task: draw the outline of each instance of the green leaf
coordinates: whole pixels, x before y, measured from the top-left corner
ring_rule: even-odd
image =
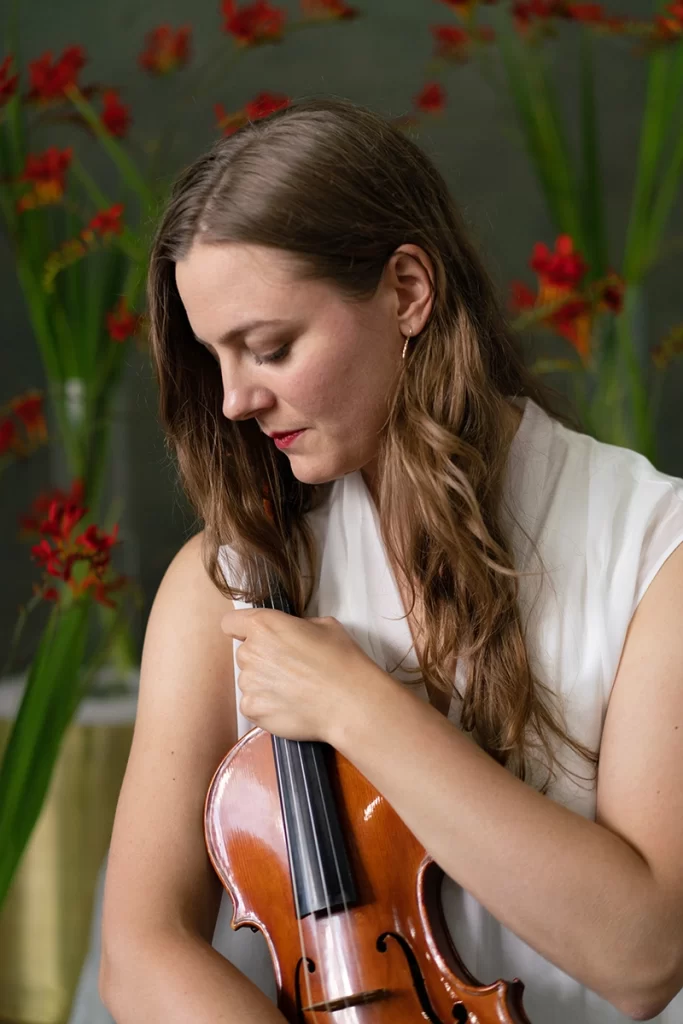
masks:
[[[84,601],[76,601],[67,607],[56,606],[52,611],[30,670],[23,698],[6,747],[0,770],[0,906],[5,898],[15,871],[44,801],[61,741],[81,697],[82,676],[81,672],[88,624],[88,604]]]
[[[582,167],[581,192],[581,203],[585,254],[590,266],[589,279],[599,279],[606,274],[608,266],[607,245],[603,212],[604,204],[599,147],[599,135],[597,123],[597,102],[595,89],[592,39],[588,32],[581,31],[581,94],[580,98]]]
[[[665,139],[666,124],[664,118],[668,108],[667,93],[669,87],[670,53],[661,50],[651,57],[646,101],[639,146],[637,173],[627,233],[623,272],[626,281],[633,284],[642,276],[648,254],[648,244],[650,209],[655,187],[656,175]]]
[[[529,156],[540,181],[550,213],[559,231],[571,235],[580,247],[583,235],[579,208],[578,191],[572,166],[572,161],[561,114],[552,86],[543,66],[542,56],[520,43],[509,23],[509,16],[502,11],[493,11],[493,17],[497,27],[497,36],[508,78],[508,91],[516,108],[517,120],[527,147]]]
[[[78,88],[74,86],[67,89],[66,94],[75,107],[91,128],[119,171],[123,179],[131,190],[139,195],[144,206],[149,208],[154,205],[154,196],[153,192],[138,169],[125,150],[105,127],[93,107],[85,98]]]

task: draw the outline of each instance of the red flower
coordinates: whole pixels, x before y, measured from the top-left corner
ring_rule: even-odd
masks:
[[[543,321],[572,344],[585,362],[590,357],[590,346],[595,315],[603,310],[618,314],[623,304],[624,281],[612,271],[604,279],[585,286],[583,280],[588,268],[580,253],[574,251],[574,244],[571,236],[564,235],[557,237],[554,253],[541,243],[535,244],[530,265],[538,274],[539,286],[537,296],[523,282],[513,282],[511,304],[515,310],[529,310],[538,307],[555,306],[554,310],[543,317]]]
[[[291,101],[287,96],[266,92],[261,92],[252,100],[247,102],[245,106],[245,111],[247,116],[250,121],[255,121],[263,118],[281,109],[288,107]]]
[[[464,29],[453,26],[432,26],[431,30],[436,42],[436,57],[462,59],[463,51],[469,41],[468,33]]]
[[[252,100],[248,102],[243,109],[231,114],[227,113],[222,104],[215,104],[214,111],[219,127],[226,136],[232,135],[251,121],[257,121],[280,109],[286,108],[292,102],[287,96],[265,92],[261,92]]]
[[[22,422],[32,446],[47,441],[47,427],[43,410],[43,397],[42,392],[34,390],[25,393],[12,400],[10,407],[17,418]]]
[[[120,576],[110,580],[105,580],[101,579],[95,575],[90,574],[85,579],[81,585],[80,591],[84,593],[89,590],[94,591],[93,596],[98,603],[111,608],[116,608],[115,602],[111,600],[110,594],[120,589],[125,585],[127,581],[125,576]]]
[[[479,0],[439,0],[453,11],[458,16],[466,20],[469,18],[478,4]],[[484,3],[493,4],[497,0],[483,0]]]
[[[75,543],[90,553],[91,565],[95,568],[102,568],[109,562],[111,549],[115,544],[118,533],[118,523],[110,535],[104,534],[94,523],[87,527],[86,531],[76,538]]]
[[[3,417],[0,421],[0,456],[4,455],[10,452],[14,452],[19,442],[19,439],[15,423],[10,417]]]
[[[77,85],[78,74],[86,62],[85,50],[77,44],[66,48],[60,58],[52,65],[52,51],[47,51],[39,58],[29,64],[29,75],[31,87],[27,97],[31,100],[50,100],[62,97],[69,86]]]
[[[56,488],[49,492],[42,492],[33,502],[28,515],[20,516],[19,521],[22,533],[39,533],[41,525],[49,511],[54,501],[65,503],[81,504],[84,496],[84,488],[83,481],[77,477],[72,483],[70,491],[66,492]]]
[[[534,248],[530,266],[539,276],[543,282],[561,288],[570,287],[576,287],[585,274],[588,268],[580,254],[575,252],[572,238],[566,234],[556,238],[555,253],[551,253],[545,243],[537,243]]]
[[[24,170],[18,180],[33,182],[32,190],[20,198],[17,205],[20,212],[24,210],[57,202],[62,198],[65,188],[65,175],[71,161],[73,151],[71,147],[60,152],[54,145],[40,155],[28,154]]]
[[[469,58],[471,45],[476,42],[489,43],[495,38],[495,32],[488,26],[473,27],[469,32],[457,26],[432,26],[431,30],[436,42],[435,57],[449,60],[463,61]]]
[[[675,2],[668,5],[664,15],[657,15],[654,22],[655,38],[662,42],[670,42],[679,39],[683,34],[683,3],[679,2]]]
[[[121,297],[115,307],[107,313],[106,320],[108,333],[113,340],[118,342],[122,342],[132,335],[136,333],[139,328],[142,318],[140,315],[132,313],[128,308],[126,297]]]
[[[513,309],[518,310],[530,309],[534,308],[537,302],[537,297],[529,287],[523,282],[516,281],[512,283],[512,297],[511,302]]]
[[[38,183],[51,181],[57,178],[63,189],[64,183],[64,175],[70,164],[73,152],[71,147],[61,151],[53,146],[40,155],[28,154],[26,160],[25,168],[19,179]]]
[[[84,233],[91,231],[99,234],[103,237],[109,234],[120,234],[123,226],[121,220],[125,204],[119,203],[101,211],[94,217],[90,221]]]
[[[146,47],[139,57],[139,61],[142,67],[155,74],[165,74],[173,71],[186,64],[189,58],[189,46],[191,31],[191,27],[187,25],[180,28],[175,32],[169,24],[162,24],[148,33],[145,38]]]
[[[18,74],[10,75],[11,68],[14,58],[10,53],[3,61],[0,65],[0,107],[2,107],[11,97],[16,92],[18,84]]]
[[[605,12],[600,4],[590,3],[569,3],[566,8],[566,16],[573,20],[588,24],[602,24],[605,20]]]
[[[130,121],[130,107],[121,103],[116,91],[110,89],[104,91],[103,98],[103,110],[101,119],[103,124],[111,134],[122,138],[126,133],[128,129]]]
[[[559,14],[559,0],[516,0],[512,5],[512,13],[516,29],[521,34],[526,34],[534,20],[547,22]]]
[[[256,0],[240,10],[237,9],[236,0],[222,0],[222,12],[225,18],[224,31],[235,38],[240,45],[252,45],[269,42],[278,41],[282,36],[286,19],[286,12],[272,6],[268,0]]]
[[[74,538],[72,535],[75,527],[87,513],[88,509],[76,501],[54,497],[50,504],[48,519],[38,527],[43,536],[38,543],[31,548],[32,554],[46,576],[61,579],[76,598],[92,590],[94,599],[112,607],[109,593],[121,587],[125,581],[123,577],[106,579],[106,574],[111,564],[111,550],[117,540],[118,526],[109,534],[104,533],[94,524],[89,525],[85,531]],[[41,586],[34,589],[47,600],[59,600],[60,593],[45,577]],[[74,575],[74,569],[80,562],[86,569]]]
[[[600,308],[611,311],[616,314],[620,313],[623,307],[624,291],[625,290],[624,281],[615,274],[612,274],[600,283],[599,290]]]
[[[70,499],[64,500],[53,498],[50,504],[47,518],[40,524],[39,532],[57,540],[67,540],[73,528],[83,517],[86,513],[87,509],[78,503]]]
[[[358,9],[350,6],[343,0],[300,0],[300,7],[302,15],[307,18],[314,19],[351,19],[356,17],[360,13]]]
[[[440,83],[435,82],[426,84],[414,100],[415,107],[419,110],[426,113],[439,113],[443,111],[445,107],[446,97],[445,91]]]

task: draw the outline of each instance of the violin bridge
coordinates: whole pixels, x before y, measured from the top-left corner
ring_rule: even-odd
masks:
[[[381,988],[370,991],[326,1001],[319,1002],[303,1008],[303,1012],[319,1012],[323,1011],[332,1012],[377,1001],[389,997],[391,993],[390,989]]]

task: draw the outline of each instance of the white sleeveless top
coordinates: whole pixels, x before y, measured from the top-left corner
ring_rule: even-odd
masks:
[[[683,539],[683,480],[658,472],[643,456],[566,429],[530,399],[517,399],[523,415],[510,450],[505,487],[508,510],[503,512],[517,567],[535,573],[520,580],[520,607],[532,669],[562,699],[568,732],[589,747],[598,750],[610,692],[632,614],[660,566]],[[320,553],[319,575],[306,615],[336,617],[378,666],[391,672],[427,701],[425,686],[405,671],[418,666],[405,613],[381,536],[377,511],[359,470],[335,481],[323,506],[308,515]],[[534,951],[450,878],[445,876],[442,897],[446,920],[462,960],[481,983],[520,977],[525,983],[524,1003],[531,1024],[616,1024],[630,1019]],[[231,931],[232,903],[224,893],[213,945],[274,999],[276,984],[264,939],[247,928]],[[587,818],[595,819],[596,787],[561,775],[549,790],[549,797]],[[682,1024],[683,996],[681,992],[656,1020],[662,1024]],[[220,551],[220,564],[228,582],[237,578],[228,548]],[[528,541],[510,513],[537,545],[547,573],[541,577]],[[240,737],[253,725],[239,711],[239,666],[234,663]],[[562,751],[563,762],[585,776],[586,763]],[[453,698],[448,718],[458,724],[460,700]],[[459,663],[455,679],[462,681],[463,666]]]

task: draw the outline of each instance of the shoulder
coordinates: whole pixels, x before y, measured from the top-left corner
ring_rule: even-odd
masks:
[[[630,449],[606,443],[566,427],[534,405],[522,442],[517,448],[517,459],[512,476],[514,505],[522,512],[522,524],[531,532],[533,540],[542,545],[551,561],[561,564],[575,556],[588,559],[593,567],[600,566],[606,572],[625,570],[626,563],[636,564],[642,554],[646,564],[672,550],[677,534],[683,535],[683,479],[661,472],[643,455]]]

